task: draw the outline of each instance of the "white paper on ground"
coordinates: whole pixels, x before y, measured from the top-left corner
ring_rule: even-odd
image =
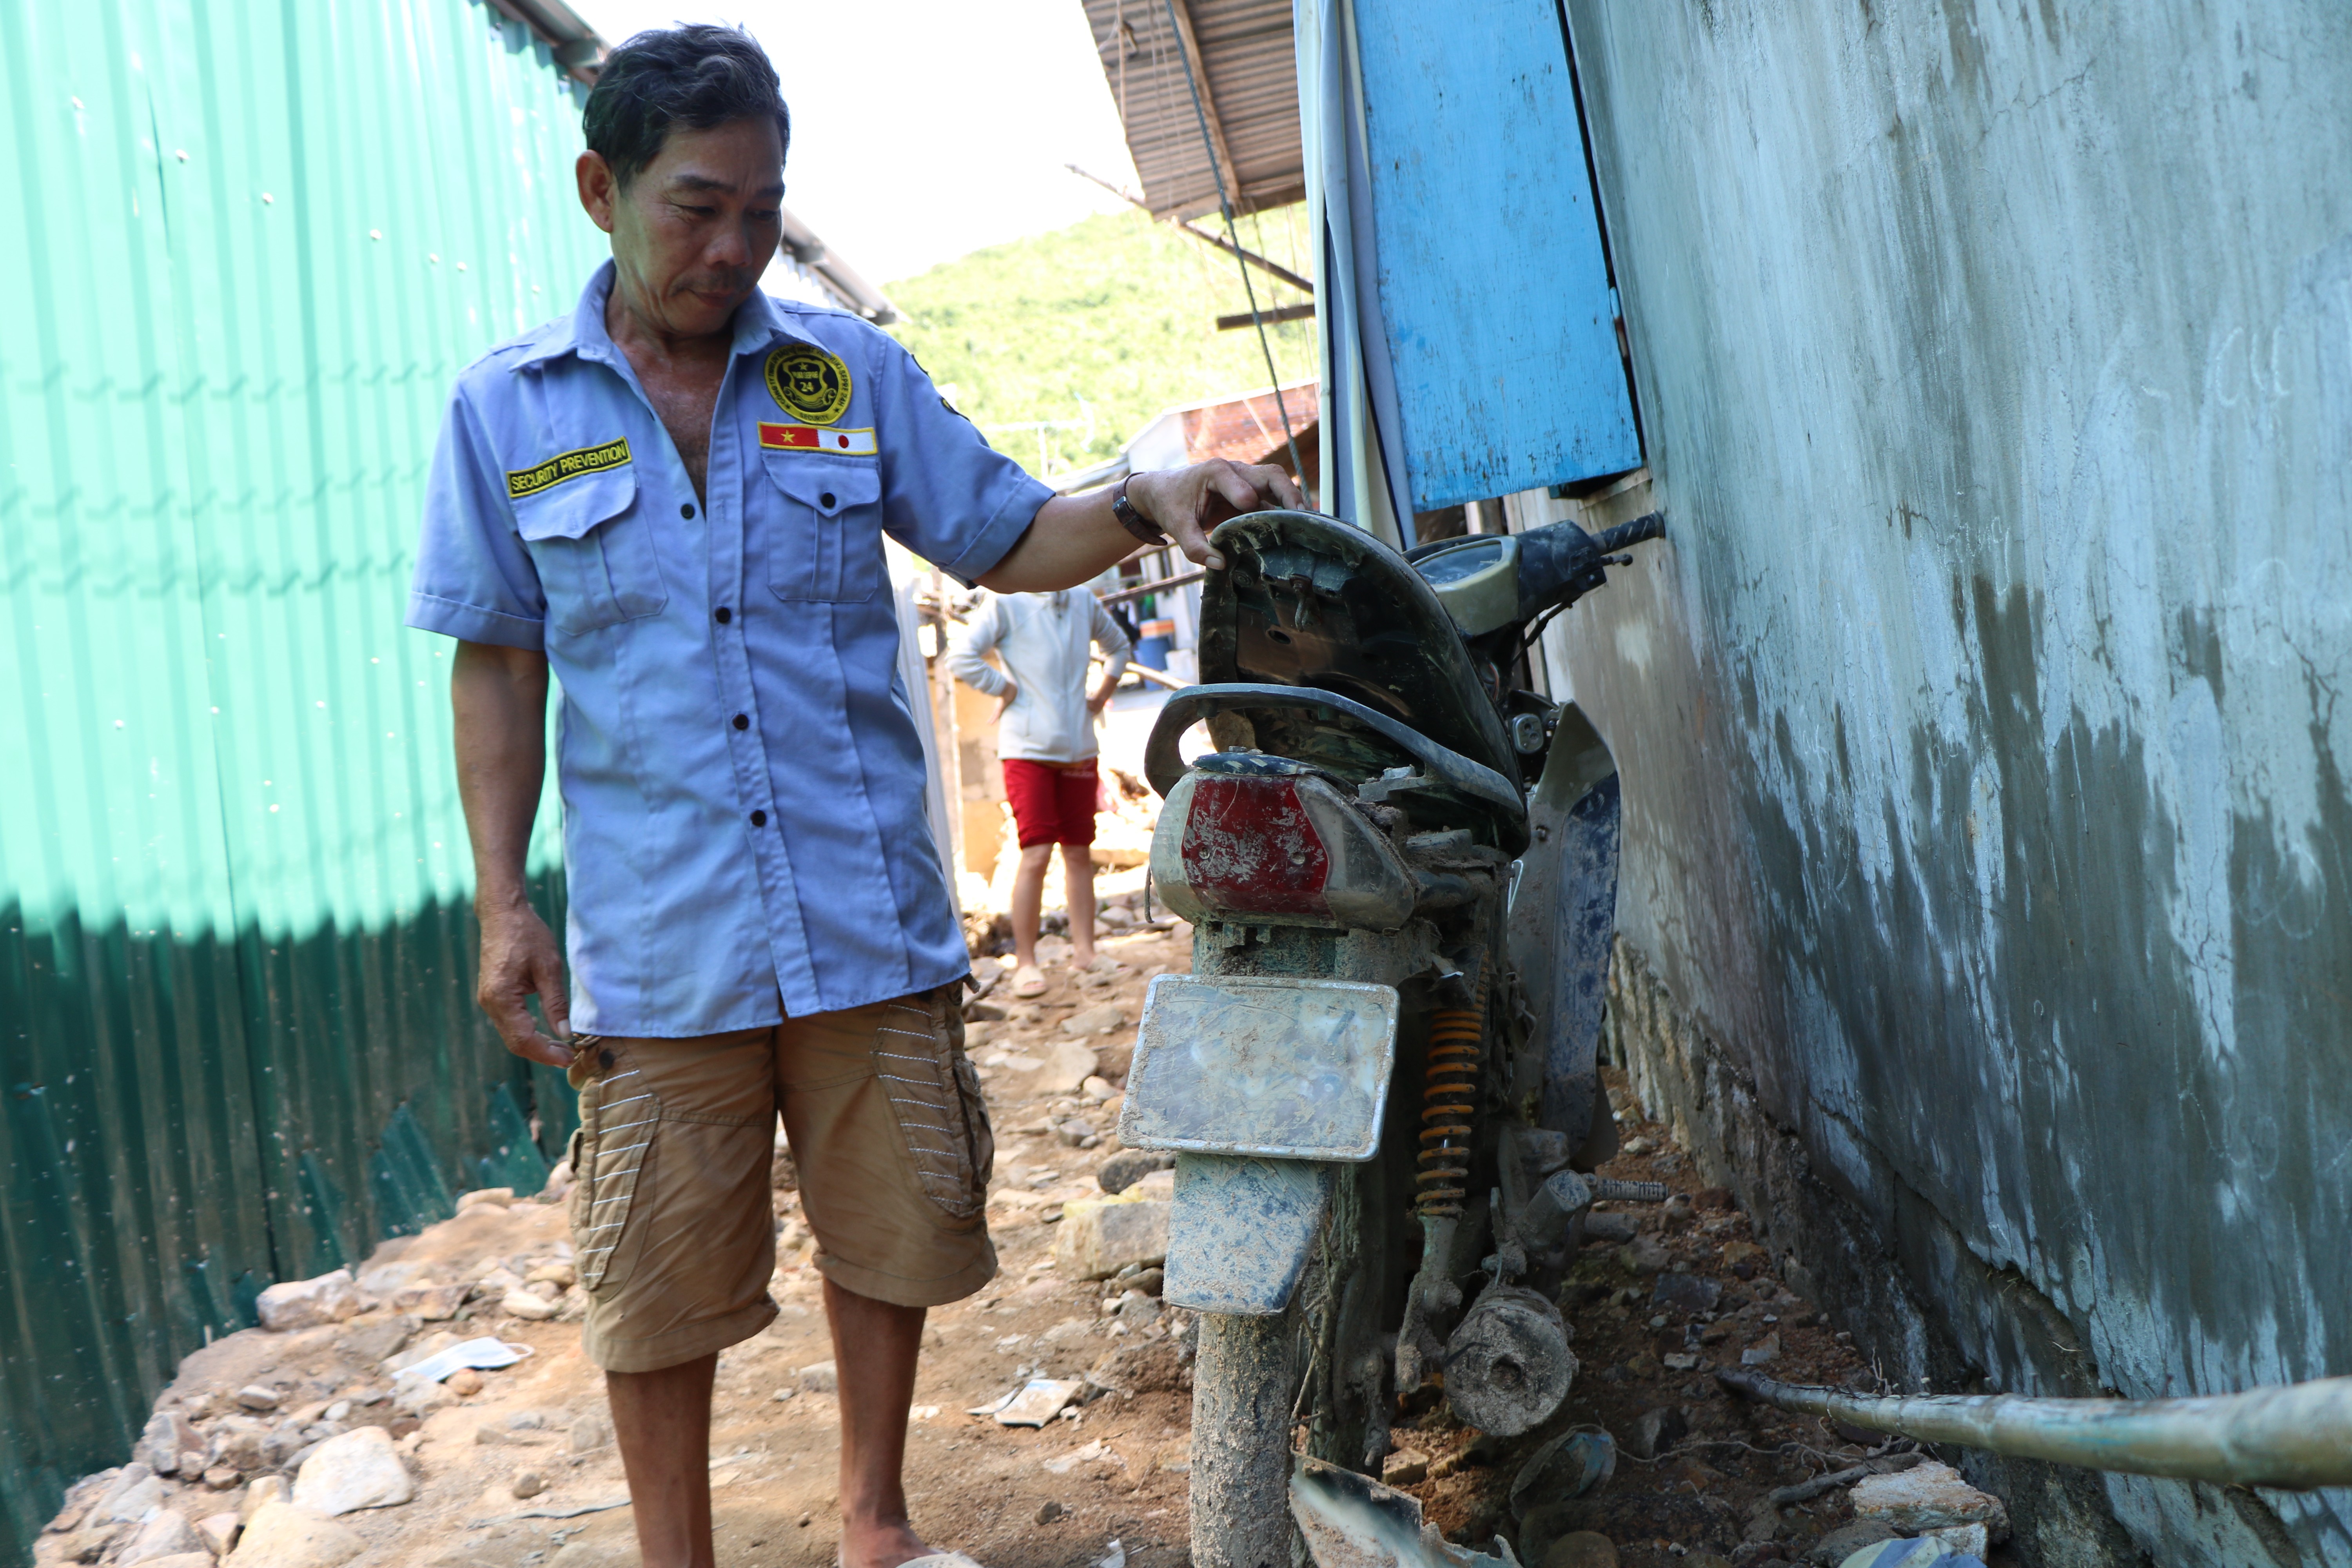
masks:
[[[421,1376],[440,1383],[458,1369],[496,1370],[509,1366],[534,1353],[530,1346],[505,1342],[495,1337],[483,1337],[463,1342],[399,1372],[397,1378]]]

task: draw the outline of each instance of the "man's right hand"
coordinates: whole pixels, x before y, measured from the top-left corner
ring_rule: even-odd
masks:
[[[511,1054],[557,1068],[569,1068],[574,1056],[572,1046],[540,1030],[527,1005],[528,997],[537,995],[557,1036],[570,1037],[567,996],[562,977],[561,957],[552,933],[535,910],[526,903],[480,910],[481,949],[476,1001],[493,1022]]]
[[[542,787],[548,666],[541,652],[461,640],[453,664],[451,686],[457,777],[476,869],[475,909],[482,932],[477,999],[512,1053],[531,1060],[568,1068],[572,1048],[540,1031],[526,1005],[537,994],[558,1037],[571,1035],[560,953],[553,937],[525,895],[524,871],[532,823]]]
[[[1001,721],[1015,701],[1019,693],[1017,683],[1007,678],[1004,689],[1000,695],[1000,701],[996,718]]]

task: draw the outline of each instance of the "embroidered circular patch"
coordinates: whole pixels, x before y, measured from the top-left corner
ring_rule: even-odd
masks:
[[[848,410],[852,394],[852,377],[843,359],[811,345],[794,343],[776,348],[765,361],[765,381],[772,398],[782,410],[813,426],[831,426]]]

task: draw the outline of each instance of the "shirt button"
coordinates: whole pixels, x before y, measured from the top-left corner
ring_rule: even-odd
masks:
[[[691,520],[696,515],[696,509],[692,503],[681,504],[680,512],[682,519]]]
[[[749,728],[748,716],[738,713],[731,721],[733,728],[740,731]]]
[[[730,623],[731,619],[731,610],[724,605],[715,609],[715,619],[722,625]]]
[[[750,821],[753,826],[764,826],[767,819],[767,814],[762,810],[755,810],[750,814]]]
[[[831,492],[822,492],[819,499],[821,507],[830,509],[835,505],[835,496]]]

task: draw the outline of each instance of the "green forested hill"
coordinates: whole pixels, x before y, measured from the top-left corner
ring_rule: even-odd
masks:
[[[1091,218],[1059,231],[980,251],[887,288],[904,318],[890,329],[997,447],[1038,471],[1039,432],[1013,427],[1036,421],[1084,421],[1090,405],[1095,427],[1044,431],[1048,469],[1066,472],[1108,458],[1160,407],[1264,387],[1268,375],[1255,331],[1216,331],[1214,317],[1248,309],[1234,260],[1136,211]],[[1294,249],[1307,232],[1299,208],[1241,221],[1242,243],[1305,275],[1309,271]],[[1302,321],[1268,328],[1277,369],[1284,382],[1312,377],[1317,368],[1313,321]],[[1304,297],[1254,271],[1260,308],[1299,302]]]

